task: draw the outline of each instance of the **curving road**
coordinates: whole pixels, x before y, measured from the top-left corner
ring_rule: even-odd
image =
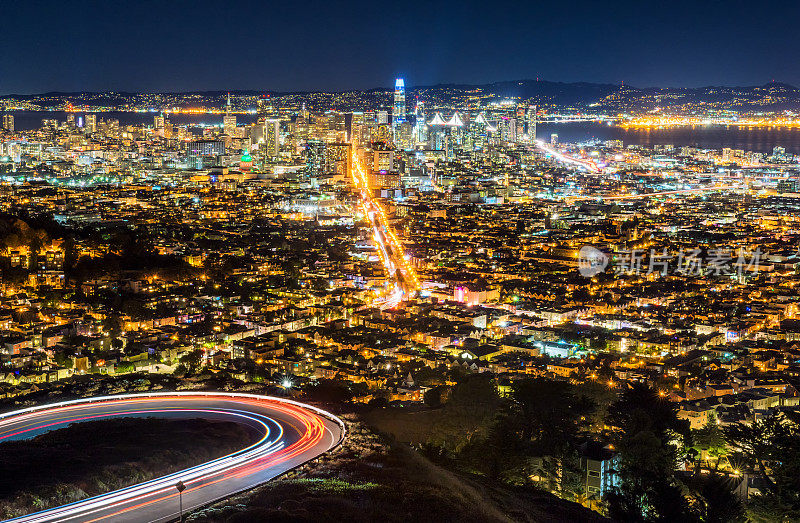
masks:
[[[144,522],[177,520],[179,511],[179,499],[175,486],[180,480],[187,486],[182,495],[184,512],[261,484],[337,446],[345,436],[344,423],[336,417],[319,409],[285,399],[248,394],[200,392],[175,392],[121,395],[82,399],[20,410],[0,415],[0,441],[23,439],[77,422],[115,417],[141,417],[145,416],[199,418],[230,421],[246,425],[258,431],[262,439],[245,449],[176,473],[126,488],[66,505],[9,520],[16,522],[83,522],[106,521]]]

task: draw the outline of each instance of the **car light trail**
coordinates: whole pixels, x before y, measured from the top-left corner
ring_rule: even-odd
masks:
[[[599,173],[602,171],[598,165],[593,161],[576,158],[563,154],[540,140],[536,140],[534,143],[535,146],[541,149],[546,153],[551,155],[558,160],[564,163],[574,164],[584,168],[593,173]]]
[[[261,438],[249,447],[208,462],[171,474],[122,489],[10,520],[15,522],[92,521],[108,520],[145,521],[170,520],[177,514],[175,484],[181,480],[187,487],[183,494],[185,507],[189,510],[258,485],[325,452],[338,445],[344,437],[344,423],[335,416],[316,408],[286,399],[247,394],[202,392],[176,392],[108,396],[63,402],[20,410],[0,415],[0,441],[27,437],[77,422],[118,417],[165,415],[176,416],[207,417],[246,424],[259,430]]]

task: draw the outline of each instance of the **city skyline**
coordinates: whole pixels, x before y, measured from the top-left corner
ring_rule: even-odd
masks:
[[[22,522],[457,521],[800,522],[800,71],[794,51],[798,1],[530,2],[272,2],[32,0],[4,8],[0,44],[7,65],[0,79],[0,520]]]
[[[800,120],[784,111],[765,115],[763,101],[788,96],[781,85],[728,94],[756,109],[745,113],[686,100],[684,107],[705,106],[704,113],[684,117],[644,111],[635,115],[559,114],[530,102],[473,89],[447,89],[453,98],[409,104],[404,78],[395,78],[395,92],[358,96],[231,96],[40,97],[18,102],[22,108],[3,113],[0,134],[0,301],[5,329],[0,335],[0,383],[8,401],[0,440],[48,429],[76,445],[74,453],[98,456],[76,472],[37,466],[36,455],[63,451],[34,437],[18,441],[3,475],[13,484],[0,492],[0,515],[23,521],[61,521],[64,515],[142,522],[188,513],[197,518],[209,503],[241,520],[260,512],[260,493],[234,504],[228,496],[247,487],[272,492],[290,515],[286,482],[311,479],[330,501],[301,501],[316,514],[329,514],[356,499],[374,515],[417,499],[411,521],[426,521],[432,506],[460,521],[458,503],[446,509],[447,491],[432,492],[415,470],[385,464],[396,445],[428,446],[451,461],[429,463],[524,500],[526,490],[539,496],[531,512],[571,511],[570,521],[695,521],[710,513],[719,521],[738,521],[748,514],[773,522],[774,504],[791,502],[798,488],[791,471],[800,443],[800,322],[800,228]],[[80,486],[121,459],[152,462],[149,482],[87,491]],[[267,419],[259,444],[238,456],[248,443],[239,416]],[[145,412],[184,411],[194,420],[128,419],[130,401]],[[747,433],[766,438],[781,458],[747,450]],[[345,481],[398,492],[394,499],[341,489]],[[74,478],[59,489],[76,501],[67,505],[44,489],[67,472]],[[85,111],[86,101],[121,100],[126,111]],[[585,141],[568,132],[576,125],[615,133]],[[171,105],[178,99],[202,105],[162,112],[149,104]],[[55,406],[19,409],[44,394]],[[213,448],[223,459],[198,458],[196,447]],[[531,475],[528,463],[564,463]],[[749,478],[773,479],[776,486],[760,491]],[[174,465],[174,439],[181,440],[183,465]],[[681,128],[707,132],[707,147]],[[636,140],[666,126],[676,133]],[[138,431],[147,431],[147,449],[138,450]],[[413,440],[395,427],[421,428]],[[645,99],[660,104],[665,92],[645,94]],[[617,88],[607,96],[611,107],[622,98]],[[109,454],[109,441],[130,452]],[[637,441],[650,441],[643,459]],[[207,426],[228,419],[213,435]],[[640,468],[654,455],[657,468]],[[56,110],[30,109],[42,101]],[[315,107],[325,100],[341,108]],[[480,495],[477,508],[493,502]],[[275,477],[290,468],[294,478]]]

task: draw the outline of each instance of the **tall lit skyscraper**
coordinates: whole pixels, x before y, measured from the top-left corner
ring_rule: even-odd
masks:
[[[321,176],[324,172],[325,160],[325,144],[319,140],[313,139],[308,141],[304,152],[306,159],[306,176],[309,178],[313,178]]]
[[[236,126],[236,116],[231,114],[231,104],[230,93],[228,93],[227,103],[226,108],[226,113],[223,119],[223,126],[225,134],[229,136],[233,136],[235,132]]]
[[[97,127],[96,124],[96,114],[85,114],[84,131],[85,133],[90,134],[96,132]]]
[[[415,113],[415,129],[414,133],[416,142],[421,143],[427,140],[427,135],[426,137],[427,124],[425,114],[424,101],[417,101],[414,113]]]
[[[536,141],[536,120],[537,106],[529,106],[527,112],[527,128],[526,130],[528,138],[529,143],[532,143]]]
[[[271,159],[279,157],[280,151],[280,120],[276,119],[267,119],[264,124],[264,156]]]
[[[500,132],[500,137],[504,142],[517,143],[517,131],[518,131],[516,118],[503,116],[498,123],[498,129]]]
[[[522,104],[517,107],[516,116],[516,130],[517,140],[522,143],[533,143],[536,139],[536,106],[532,105]]]
[[[401,123],[406,120],[406,107],[405,90],[404,79],[400,78],[396,79],[394,94],[394,100],[392,110],[392,125],[396,128]]]
[[[14,116],[10,114],[4,114],[2,120],[2,127],[7,130],[13,132],[14,130]]]
[[[527,115],[528,107],[525,103],[517,106],[516,117],[516,129],[517,141],[521,143],[529,143],[528,139],[527,130]]]

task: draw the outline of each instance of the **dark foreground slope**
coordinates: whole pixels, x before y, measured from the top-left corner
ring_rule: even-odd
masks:
[[[456,474],[437,466],[404,445],[387,442],[351,419],[347,440],[338,451],[303,467],[294,474],[269,483],[250,492],[214,505],[191,515],[187,520],[196,523],[227,523],[257,521],[278,522],[346,521],[350,523],[361,522],[399,522],[570,521],[605,521],[601,516],[580,506],[531,489],[517,489],[496,485],[481,478]]]

